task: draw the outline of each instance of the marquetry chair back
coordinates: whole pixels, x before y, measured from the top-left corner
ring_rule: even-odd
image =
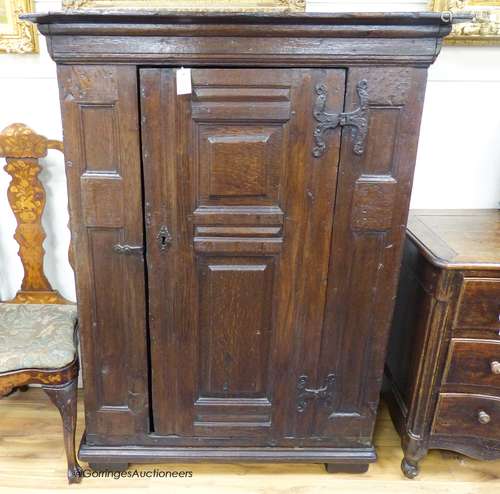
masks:
[[[44,273],[43,265],[44,255],[43,242],[46,236],[41,221],[46,199],[45,191],[38,177],[41,170],[39,159],[45,157],[49,149],[56,149],[62,152],[64,147],[60,141],[49,140],[37,134],[25,125],[17,123],[9,126],[0,133],[0,156],[6,159],[5,169],[12,179],[7,192],[8,200],[17,221],[17,226],[14,237],[19,245],[19,254],[24,270],[24,276],[21,287],[13,300],[0,304],[3,314],[18,313],[22,321],[22,312],[34,314],[28,324],[36,326],[42,324],[52,325],[52,329],[44,333],[46,340],[37,340],[38,344],[31,348],[29,339],[25,340],[27,352],[41,352],[42,357],[52,349],[54,340],[49,341],[52,334],[62,334],[53,331],[54,318],[48,323],[47,313],[57,313],[59,308],[52,304],[71,304],[51,286]],[[71,333],[69,338],[74,338],[74,359],[60,367],[41,366],[36,368],[19,368],[15,366],[0,373],[0,398],[8,395],[17,389],[25,390],[29,384],[39,384],[59,410],[63,423],[63,432],[67,463],[67,476],[70,483],[80,482],[83,474],[76,458],[75,449],[75,437],[77,410],[77,384],[79,367],[76,346],[76,324],[69,322],[66,334]],[[4,342],[4,360],[15,359],[20,345],[14,341],[13,347],[8,346],[16,337],[4,323],[0,330],[5,332],[0,335]],[[27,307],[12,304],[41,304],[29,306],[35,311],[26,311]],[[52,311],[45,311],[48,306]]]
[[[21,259],[24,271],[24,276],[21,288],[10,303],[63,304],[71,303],[60,295],[58,291],[53,289],[46,277],[43,270],[44,253],[43,242],[46,236],[41,221],[46,201],[46,193],[38,177],[41,170],[39,159],[45,157],[49,149],[55,149],[63,152],[63,142],[55,140],[50,140],[36,133],[24,124],[16,123],[4,129],[0,134],[0,156],[6,159],[5,169],[12,179],[7,192],[9,203],[17,221],[17,226],[14,237],[19,245],[19,255]]]

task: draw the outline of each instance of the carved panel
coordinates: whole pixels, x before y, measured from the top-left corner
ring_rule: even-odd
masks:
[[[68,66],[60,80],[64,97],[66,99],[76,100],[80,102],[97,102],[110,104],[117,100],[118,96],[116,74],[116,68],[104,66],[82,66],[75,65]]]
[[[368,364],[368,352],[371,348],[371,339],[374,332],[374,321],[372,314],[376,300],[376,289],[379,285],[382,273],[381,268],[386,237],[384,233],[363,232],[354,234],[350,241],[352,261],[350,267],[349,280],[345,287],[345,299],[350,306],[342,311],[343,323],[347,328],[356,328],[356,331],[338,335],[339,351],[337,355],[340,371],[336,371],[343,377],[337,380],[336,397],[336,405],[329,419],[334,421],[336,417],[360,417],[365,411],[363,391],[365,387],[361,379],[354,384],[348,380],[347,372],[351,375],[362,376]]]
[[[392,221],[392,213],[394,206],[397,183],[394,179],[390,178],[384,179],[380,177],[367,176],[363,176],[355,183],[352,211],[352,226],[354,230],[383,231],[391,227]]]
[[[279,206],[251,206],[247,205],[239,206],[229,206],[225,205],[224,207],[212,206],[202,206],[197,208],[193,213],[193,223],[196,225],[212,225],[219,224],[239,226],[248,225],[282,225],[284,221],[284,213]]]
[[[82,156],[88,172],[117,172],[118,159],[117,152],[119,148],[117,143],[116,112],[114,104],[79,104],[81,115],[82,143],[83,143]]]
[[[400,107],[371,106],[368,124],[369,132],[378,138],[367,140],[363,157],[362,156],[364,173],[370,175],[385,175],[390,176],[393,174],[394,154],[394,150],[397,143],[401,111]]]
[[[262,237],[267,238],[282,236],[282,226],[200,226],[195,226],[195,236],[202,237],[229,237],[258,238]]]
[[[267,238],[241,238],[237,236],[233,237],[194,237],[194,248],[197,253],[228,254],[236,253],[241,254],[269,255],[279,253],[282,249],[283,237]]]
[[[264,147],[269,139],[269,135],[213,136],[208,138],[210,148],[209,167],[209,198],[220,196],[261,196],[266,194],[267,171],[264,159]]]
[[[216,434],[224,434],[224,429],[227,430],[226,434],[234,434],[234,427],[238,427],[238,432],[241,433],[254,435],[264,431],[271,426],[271,415],[272,403],[266,398],[222,398],[214,397],[206,398],[205,397],[197,399],[194,405],[195,409],[195,428],[202,434],[204,429],[217,428]]]
[[[370,85],[370,90],[369,99],[370,107],[375,107],[379,106],[386,107],[399,107],[405,105],[411,92],[413,78],[412,69],[408,68],[401,68],[384,70],[379,68],[370,73],[369,79]]]
[[[199,131],[200,139],[200,205],[210,204],[255,203],[277,203],[282,156],[282,129],[278,127],[247,126],[234,125],[202,126]]]
[[[126,361],[117,360],[116,355],[123,347],[123,337],[121,333],[109,330],[126,310],[127,301],[122,297],[113,297],[112,304],[108,293],[121,291],[121,285],[124,275],[123,257],[111,254],[110,246],[119,241],[121,231],[114,229],[91,228],[88,233],[89,237],[89,248],[92,253],[92,268],[95,274],[93,279],[92,290],[94,301],[93,313],[94,311],[93,338],[98,341],[99,369],[97,377],[99,381],[99,407],[123,406],[127,401],[128,386],[126,380],[121,377],[125,374]]]
[[[82,195],[82,213],[85,223],[89,227],[113,227],[118,228],[122,226],[124,218],[123,210],[124,204],[123,189],[124,185],[122,179],[110,178],[91,178],[85,175],[81,177]],[[109,202],[108,207],[103,206]]]
[[[271,315],[274,269],[272,258],[252,258],[238,257],[212,258],[202,258],[199,269],[200,277],[200,355],[201,397],[264,397],[268,388],[267,372],[272,331]]]

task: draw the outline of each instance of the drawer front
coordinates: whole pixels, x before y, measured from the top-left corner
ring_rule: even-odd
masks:
[[[500,341],[485,340],[453,339],[451,343],[444,383],[447,384],[459,384],[494,387],[500,389]]]
[[[493,329],[498,333],[500,330],[500,279],[472,278],[465,278],[461,290],[458,309],[455,324],[455,328],[476,328]]]
[[[480,437],[490,439],[500,439],[500,398],[480,395],[467,394],[441,393],[439,398],[436,415],[433,426],[433,434]]]

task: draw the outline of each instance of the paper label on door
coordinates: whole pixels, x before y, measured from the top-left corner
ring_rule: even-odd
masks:
[[[191,68],[179,68],[176,73],[177,91],[177,95],[191,94],[192,90],[191,77]]]

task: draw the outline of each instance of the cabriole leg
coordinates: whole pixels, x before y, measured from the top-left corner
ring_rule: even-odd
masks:
[[[403,473],[407,478],[412,479],[416,477],[420,473],[419,463],[422,459],[427,453],[427,448],[423,447],[421,441],[411,438],[407,438],[406,444],[403,445],[404,453],[404,457],[401,464],[401,468]]]
[[[63,385],[56,386],[48,385],[41,386],[60,412],[63,424],[64,441],[67,460],[67,475],[69,483],[79,483],[82,478],[82,470],[77,461],[75,450],[75,436],[77,412],[77,380],[76,378]]]

